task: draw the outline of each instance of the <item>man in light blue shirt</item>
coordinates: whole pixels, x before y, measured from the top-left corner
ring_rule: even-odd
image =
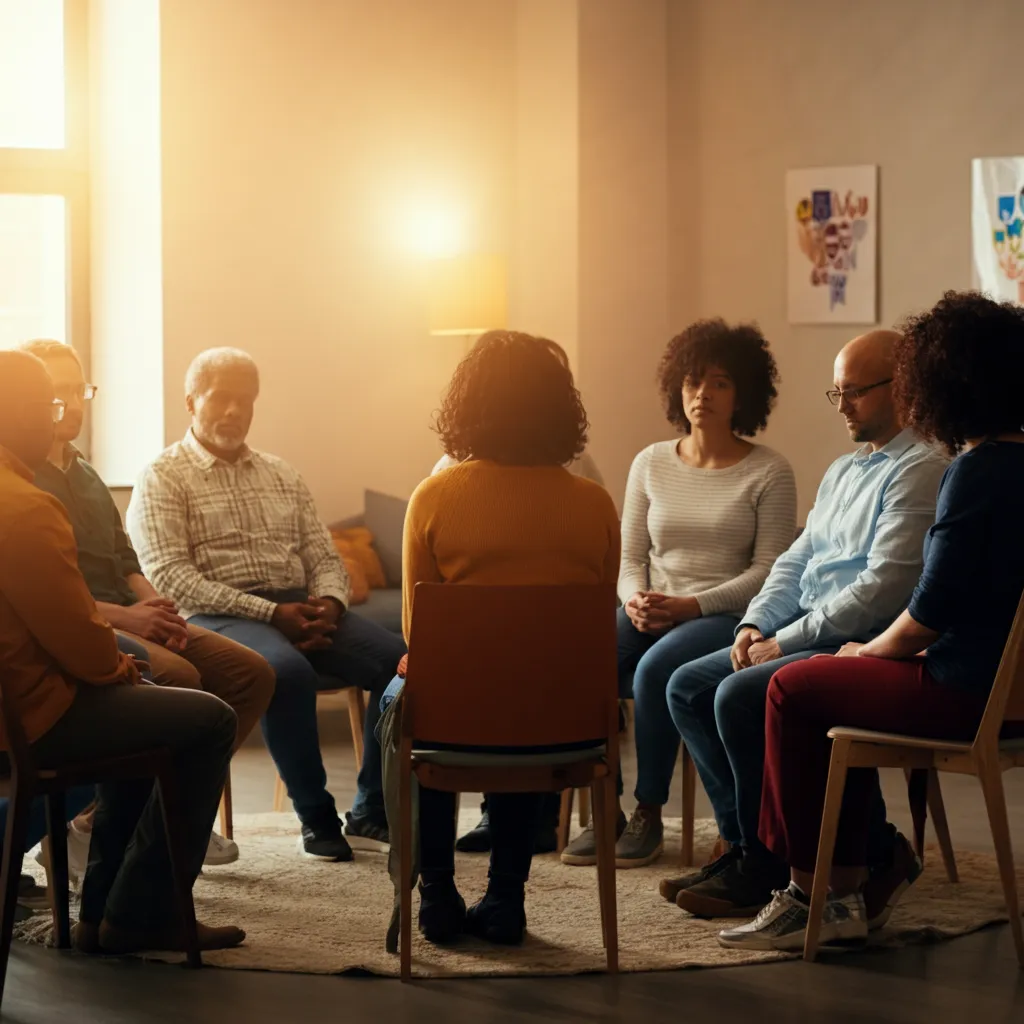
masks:
[[[773,672],[788,662],[835,651],[847,641],[866,641],[884,630],[907,604],[922,568],[924,536],[934,519],[938,486],[948,462],[897,423],[891,391],[893,331],[876,331],[851,341],[836,358],[834,387],[827,396],[844,417],[851,437],[863,445],[856,453],[841,456],[827,471],[801,537],[776,562],[764,586],[745,612],[733,646],[679,667],[668,682],[667,699],[672,718],[696,764],[729,852],[699,873],[662,883],[663,894],[691,912],[708,916],[751,916],[770,900],[772,888],[785,888],[789,874],[757,840],[764,754],[764,705]],[[888,912],[908,874],[920,868],[906,842],[885,825],[885,809],[879,792],[872,854],[884,880],[881,906],[868,907],[874,921]]]

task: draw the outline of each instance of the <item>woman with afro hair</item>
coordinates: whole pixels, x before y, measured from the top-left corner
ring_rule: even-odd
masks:
[[[660,364],[659,381],[667,418],[682,436],[653,444],[636,455],[628,478],[622,518],[622,559],[617,588],[621,602],[618,636],[620,692],[627,697],[632,676],[637,756],[636,809],[628,825],[620,810],[616,863],[620,869],[652,864],[663,851],[661,809],[666,804],[680,740],[666,702],[667,681],[680,665],[731,645],[741,614],[763,584],[776,558],[791,545],[795,534],[796,486],[790,463],[773,449],[747,440],[765,428],[777,394],[778,371],[766,340],[755,325],[731,326],[719,319],[696,322],[670,341]],[[593,830],[587,829],[562,853],[562,862],[579,865],[597,862]]]

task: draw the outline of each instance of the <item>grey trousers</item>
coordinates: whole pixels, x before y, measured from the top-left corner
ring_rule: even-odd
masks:
[[[100,757],[125,756],[160,747],[169,749],[176,767],[183,820],[182,825],[186,872],[193,883],[201,869],[225,780],[238,723],[234,711],[220,699],[203,691],[171,689],[145,683],[138,685],[92,686],[80,683],[74,702],[62,718],[32,746],[37,766],[43,769]],[[103,919],[126,930],[149,931],[173,928],[178,924],[169,857],[159,801],[151,779],[99,784],[88,866],[82,888],[80,920],[96,925]]]

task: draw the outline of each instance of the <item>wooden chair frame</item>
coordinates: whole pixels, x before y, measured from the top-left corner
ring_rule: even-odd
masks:
[[[1024,600],[1022,596],[979,727],[972,742],[956,742],[837,727],[827,733],[833,742],[803,957],[810,962],[816,955],[847,774],[851,768],[895,767],[924,776],[923,792],[933,814],[947,873],[954,882],[957,874],[938,782],[938,771],[974,775],[979,779],[986,805],[1013,938],[1020,967],[1024,970],[1024,936],[1002,775],[1009,768],[1024,767],[1024,739],[999,741],[1004,721],[1024,722]],[[923,845],[924,824],[919,782],[915,820],[915,845]]]
[[[615,596],[613,587],[493,587],[420,583],[415,589],[408,676],[403,694],[402,727],[399,755],[400,841],[400,977],[411,981],[413,856],[412,779],[430,788],[453,792],[555,792],[588,787],[593,803],[598,855],[598,892],[608,973],[618,972],[618,937],[615,868],[615,780],[619,761],[615,655]],[[572,663],[574,646],[580,648],[580,659],[601,666],[596,674],[581,669],[590,686],[578,689],[576,703],[581,723],[602,722],[593,735],[552,735],[557,726],[536,718],[544,680],[551,681],[553,671],[542,650],[535,651],[524,640],[538,635],[542,623],[567,614],[580,620],[565,630],[564,649],[558,653]],[[457,680],[477,680],[486,655],[494,663],[513,660],[522,694],[506,693],[504,715],[482,707],[472,725],[439,715],[428,694]],[[453,765],[432,760],[430,752],[413,751],[415,745],[429,737],[431,743],[499,747],[544,746],[581,741],[600,743],[604,752],[598,756],[582,750],[579,761],[557,764],[517,763],[515,753],[500,761]],[[537,723],[537,735],[518,733],[515,723],[532,719]]]

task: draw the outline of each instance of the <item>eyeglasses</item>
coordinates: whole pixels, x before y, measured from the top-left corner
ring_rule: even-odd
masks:
[[[841,389],[831,389],[826,392],[826,397],[833,406],[838,406],[844,398],[849,402],[856,402],[866,394],[871,391],[882,386],[892,383],[893,378],[889,378],[863,387],[840,390]]]
[[[90,401],[95,398],[98,391],[98,386],[88,383],[84,383],[75,387],[58,389],[59,393],[64,396],[65,401],[77,399],[81,401]]]

